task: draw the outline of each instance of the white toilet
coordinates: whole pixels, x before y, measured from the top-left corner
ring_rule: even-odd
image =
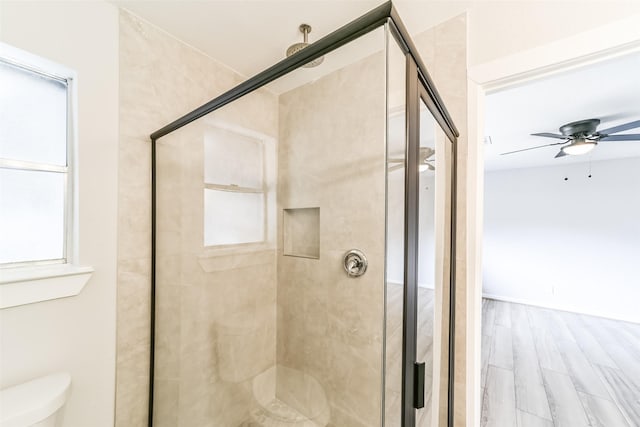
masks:
[[[57,373],[4,389],[0,391],[0,427],[59,427],[61,422],[61,413],[67,398],[71,382],[71,376],[67,373]]]

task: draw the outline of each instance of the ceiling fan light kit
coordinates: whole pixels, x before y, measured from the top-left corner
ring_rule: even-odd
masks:
[[[573,143],[567,146],[561,148],[562,152],[569,155],[580,155],[585,154],[593,150],[597,144],[597,142],[593,140],[583,139],[578,139]]]
[[[636,141],[640,142],[640,134],[631,134],[613,135],[613,134],[640,127],[640,120],[634,121],[599,131],[597,129],[600,123],[600,119],[587,119],[569,123],[564,125],[559,128],[560,134],[546,133],[535,133],[531,136],[537,136],[558,139],[562,139],[564,141],[539,146],[531,147],[519,150],[503,153],[501,155],[511,154],[545,147],[561,145],[560,150],[556,155],[555,158],[563,157],[567,155],[581,155],[590,152],[601,141],[607,142],[620,141]]]

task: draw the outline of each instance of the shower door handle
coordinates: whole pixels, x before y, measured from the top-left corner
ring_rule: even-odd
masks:
[[[414,408],[419,409],[424,408],[425,404],[424,396],[425,390],[425,362],[414,362]]]

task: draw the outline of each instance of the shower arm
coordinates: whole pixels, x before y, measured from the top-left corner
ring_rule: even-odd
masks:
[[[308,35],[311,31],[311,26],[307,24],[301,24],[299,28],[300,32],[304,33],[303,34],[303,41],[304,43],[308,43]]]

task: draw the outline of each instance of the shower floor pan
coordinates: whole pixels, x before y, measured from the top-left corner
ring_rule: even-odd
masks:
[[[242,427],[321,427],[317,423],[311,420],[296,410],[280,400],[276,398],[270,402],[263,406],[252,411],[252,420]]]

